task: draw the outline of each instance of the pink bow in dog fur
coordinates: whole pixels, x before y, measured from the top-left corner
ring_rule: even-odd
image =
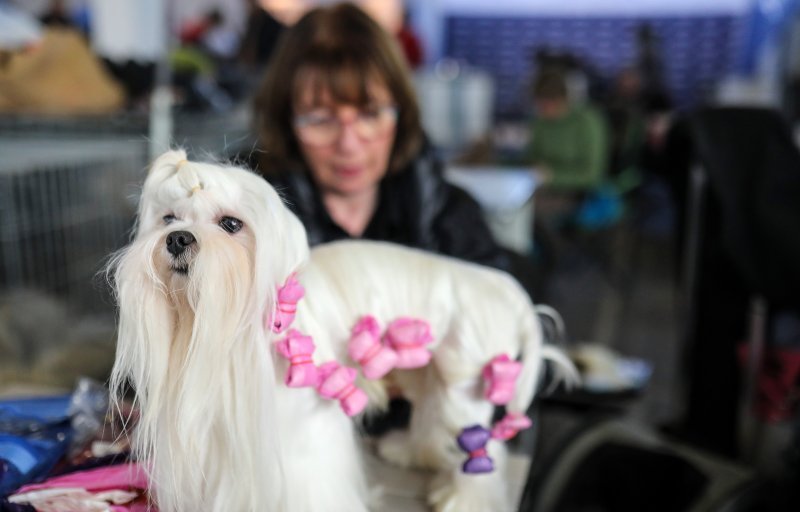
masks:
[[[353,416],[361,412],[366,406],[368,399],[366,394],[354,384],[357,373],[355,369],[341,366],[336,361],[331,361],[318,367],[320,382],[317,388],[320,395],[324,397],[339,400],[341,406],[344,412],[349,416]]]
[[[491,438],[499,440],[506,441],[516,436],[518,432],[529,428],[532,424],[531,420],[525,415],[517,413],[508,413],[498,422],[494,425],[491,431]]]
[[[311,337],[304,335],[295,329],[291,329],[285,338],[275,343],[278,353],[290,361],[290,366],[287,372],[285,382],[288,387],[316,387],[319,382],[319,373],[317,368],[313,362],[312,356],[315,349],[315,346]]]
[[[277,305],[275,313],[270,313],[267,317],[267,325],[274,333],[281,333],[289,327],[295,318],[297,308],[297,304],[304,295],[305,291],[303,286],[297,280],[293,273],[287,279],[284,285],[279,288],[277,294]]]
[[[398,357],[395,351],[382,343],[379,322],[372,316],[368,315],[361,318],[354,326],[348,346],[348,353],[351,359],[361,364],[365,378],[373,380],[380,379],[395,367]]]
[[[430,331],[429,323],[419,319],[401,317],[391,322],[387,328],[385,339],[389,345],[397,354],[396,368],[409,369],[422,367],[428,364],[432,355],[429,349],[424,346],[434,341]]]
[[[516,379],[520,372],[522,367],[521,363],[512,360],[504,353],[493,358],[484,368],[482,374],[486,384],[485,396],[488,400],[497,405],[503,405],[508,403],[514,395]]]

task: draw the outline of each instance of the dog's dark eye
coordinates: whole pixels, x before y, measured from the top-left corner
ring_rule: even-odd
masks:
[[[175,221],[177,219],[176,218],[173,214],[170,214],[166,215],[162,218],[165,224],[167,224],[167,225]]]
[[[235,233],[239,231],[243,227],[243,223],[241,220],[231,217],[223,217],[219,222],[220,227],[229,233]]]

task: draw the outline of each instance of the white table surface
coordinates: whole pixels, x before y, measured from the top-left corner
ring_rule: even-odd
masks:
[[[479,204],[483,210],[486,221],[494,237],[500,244],[521,254],[528,254],[532,248],[533,217],[534,209],[534,193],[540,180],[533,167],[469,166],[451,166],[445,169],[445,179],[467,191]]]
[[[472,195],[484,209],[490,212],[514,210],[522,207],[532,198],[539,181],[534,169],[530,167],[474,166],[448,166],[445,170],[445,178],[450,182],[464,189]]]

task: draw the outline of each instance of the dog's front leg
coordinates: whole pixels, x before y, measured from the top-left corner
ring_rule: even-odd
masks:
[[[352,420],[345,415],[335,401],[319,399],[315,391],[308,389],[284,389],[279,398],[279,416],[285,420],[281,426],[281,446],[283,458],[282,468],[286,476],[287,486],[284,512],[368,512],[371,499],[367,486],[360,445],[357,441]]]
[[[401,467],[413,467],[437,470],[453,466],[459,455],[455,438],[460,427],[456,420],[451,420],[456,414],[451,410],[455,404],[448,395],[449,391],[441,381],[434,366],[429,366],[421,369],[395,372],[394,381],[402,391],[404,396],[412,403],[413,410],[408,430],[391,431],[378,441],[378,452],[383,459]],[[490,406],[486,414],[491,414]]]
[[[378,446],[381,457],[399,466],[434,469],[437,474],[430,487],[428,500],[437,512],[498,512],[509,510],[505,483],[503,479],[506,455],[505,446],[492,441],[487,448],[494,462],[495,471],[485,474],[464,474],[462,467],[467,455],[457,447],[456,438],[463,428],[475,425],[489,425],[494,407],[480,395],[480,384],[476,378],[455,384],[445,384],[435,365],[423,369],[395,374],[395,379],[414,406],[409,430],[393,432],[381,439]]]
[[[430,487],[427,500],[436,512],[498,512],[511,510],[507,500],[506,483],[504,479],[507,454],[505,444],[491,441],[485,446],[494,465],[494,470],[488,473],[473,474],[464,472],[463,466],[468,455],[457,447],[456,437],[464,428],[476,425],[485,426],[490,424],[494,406],[481,396],[481,384],[476,380],[469,380],[455,384],[440,385],[437,392],[437,401],[424,399],[420,404],[419,416],[412,417],[411,438],[414,452],[420,460],[438,471]]]

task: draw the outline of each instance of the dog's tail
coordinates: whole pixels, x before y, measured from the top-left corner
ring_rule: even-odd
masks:
[[[516,391],[514,396],[507,406],[509,412],[524,414],[530,406],[540,386],[542,363],[548,361],[552,363],[553,378],[549,387],[553,388],[562,381],[567,387],[575,386],[581,381],[577,370],[567,355],[557,346],[545,339],[544,332],[537,309],[535,307],[530,314],[523,315],[521,328],[522,332],[522,362],[523,366],[517,381]],[[548,317],[555,311],[548,307],[545,313]],[[558,326],[563,325],[558,317],[554,322]]]

